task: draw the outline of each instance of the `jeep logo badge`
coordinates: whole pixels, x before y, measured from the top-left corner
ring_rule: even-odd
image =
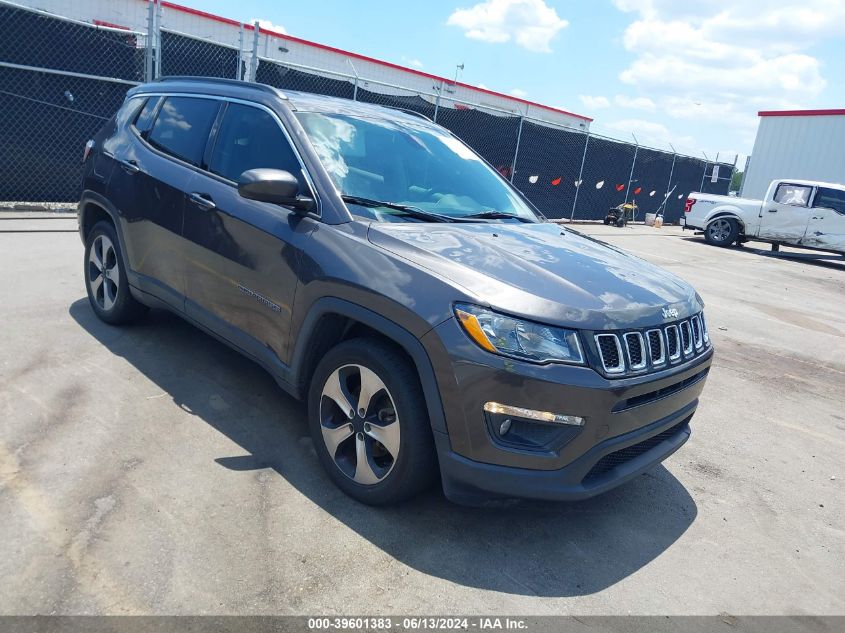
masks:
[[[662,308],[662,315],[664,319],[677,318],[679,314],[677,308]]]

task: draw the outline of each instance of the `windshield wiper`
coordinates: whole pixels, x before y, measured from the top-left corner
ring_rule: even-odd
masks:
[[[426,211],[417,207],[389,201],[381,201],[362,197],[343,194],[340,198],[345,202],[371,208],[375,208],[382,207],[397,210],[410,217],[425,220],[440,222],[450,222],[461,221],[448,216]]]
[[[515,219],[527,223],[534,223],[532,220],[518,215],[508,213],[494,210],[486,211],[462,216],[463,218],[482,219]]]

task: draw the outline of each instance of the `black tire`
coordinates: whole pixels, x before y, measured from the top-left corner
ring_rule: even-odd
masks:
[[[609,225],[611,222],[612,221],[608,218],[606,216],[603,220],[603,224],[605,225]]]
[[[704,232],[705,241],[709,244],[721,247],[727,247],[737,240],[739,236],[739,225],[735,219],[722,217],[723,218],[717,218],[711,222],[705,227]]]
[[[620,228],[625,226],[626,222],[627,221],[623,218],[621,217],[616,220],[616,226]]]
[[[146,307],[133,298],[130,292],[125,267],[115,229],[111,222],[99,221],[91,230],[87,237],[84,253],[84,278],[89,301],[94,312],[102,321],[114,325],[126,324],[136,320],[146,311]],[[107,276],[102,274],[100,264],[108,271]]]
[[[346,341],[331,349],[318,364],[311,381],[308,397],[308,416],[311,435],[320,461],[335,484],[348,495],[363,503],[371,505],[388,505],[403,501],[425,490],[438,478],[438,469],[432,434],[425,401],[416,370],[408,360],[390,345],[374,338],[358,338]],[[377,391],[370,402],[377,404],[363,417],[356,412],[354,419],[343,418],[334,398],[324,395],[329,379],[349,371],[348,378],[340,379],[350,402],[357,399],[354,392],[355,374],[361,367],[372,371],[386,389]],[[385,445],[364,434],[358,427],[370,420],[381,420],[382,409],[374,416],[380,397],[382,404],[389,400],[393,406],[395,423],[399,428],[398,452],[394,459]],[[379,469],[374,453],[368,453],[371,474],[384,474],[378,481],[366,484],[355,481],[359,473],[357,463],[359,441],[362,450],[380,451],[383,469]],[[334,454],[330,454],[324,430],[338,430],[347,424],[356,431],[335,445]],[[357,385],[364,382],[363,374],[359,372]]]

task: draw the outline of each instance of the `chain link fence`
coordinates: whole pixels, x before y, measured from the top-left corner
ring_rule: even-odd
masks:
[[[322,94],[416,112],[451,130],[522,191],[548,217],[554,219],[601,220],[612,206],[635,202],[637,219],[660,210],[669,224],[681,216],[685,197],[692,191],[727,194],[734,166],[646,147],[544,120],[542,114],[522,105],[523,111],[511,111],[458,99],[452,83],[436,79],[427,92],[359,75],[348,59],[349,71],[308,66],[284,60],[287,50],[285,40],[254,25],[233,23],[223,34],[204,36],[182,32],[161,3],[148,2],[145,16],[136,16],[135,30],[81,21],[0,0],[0,106],[4,115],[0,121],[0,205],[23,202],[66,202],[70,207],[79,194],[82,147],[118,109],[128,88],[140,82],[173,75],[204,76],[261,82],[285,90]],[[138,13],[137,0],[114,0],[126,6],[125,14]]]

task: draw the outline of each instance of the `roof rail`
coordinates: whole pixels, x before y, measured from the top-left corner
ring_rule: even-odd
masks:
[[[197,76],[173,75],[171,76],[162,76],[153,81],[158,82],[180,81],[185,82],[196,82],[215,83],[257,89],[287,99],[287,97],[281,90],[270,85],[256,82],[250,82],[234,79]]]

